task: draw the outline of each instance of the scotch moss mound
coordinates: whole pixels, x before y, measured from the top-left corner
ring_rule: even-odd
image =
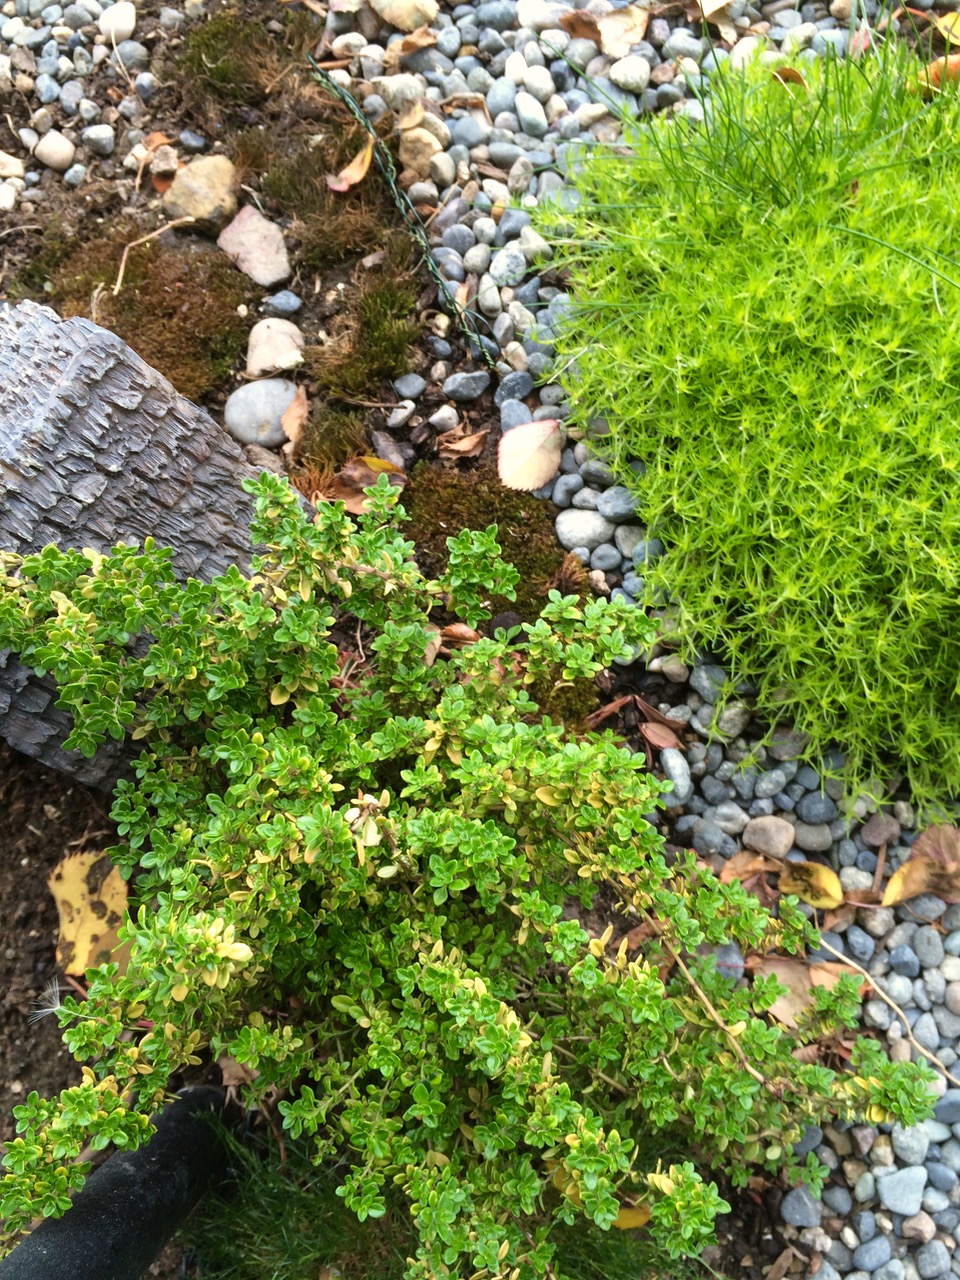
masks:
[[[577,362],[567,385],[582,416],[604,414],[611,432],[599,445],[642,500],[641,511],[668,554],[644,571],[652,602],[661,591],[673,598],[686,647],[710,647],[757,687],[760,711],[809,733],[812,757],[839,741],[853,785],[903,769],[920,804],[935,806],[960,793],[960,489],[960,268],[950,230],[960,198],[960,107],[955,84],[927,105],[916,92],[916,67],[890,52],[882,62],[803,64],[804,83],[782,83],[765,67],[710,78],[709,127],[692,128],[679,119],[628,129],[633,154],[600,153],[586,160],[576,181],[583,203],[567,214],[562,253],[580,301],[560,345],[560,360]],[[647,464],[642,479],[626,467],[637,457]]]
[[[147,363],[164,375],[183,396],[196,402],[223,381],[245,350],[250,322],[240,317],[237,308],[258,298],[256,287],[217,249],[186,240],[164,245],[156,241],[135,248],[129,253],[120,292],[113,295],[124,245],[139,233],[133,228],[120,228],[108,238],[90,241],[62,256],[50,251],[48,300],[64,318],[83,315],[117,334]]]

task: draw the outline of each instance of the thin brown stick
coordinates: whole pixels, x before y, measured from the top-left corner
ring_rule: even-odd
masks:
[[[132,248],[137,247],[154,239],[167,230],[180,226],[193,223],[197,220],[191,216],[185,216],[171,221],[150,233],[132,241],[125,246],[121,259],[118,276],[112,291],[113,296],[117,296],[121,289],[129,253]]]
[[[820,937],[820,945],[844,963],[859,972],[881,999],[885,1003],[895,1012],[902,1022],[907,1040],[918,1052],[940,1070],[946,1079],[956,1087],[960,1087],[960,1079],[952,1075],[945,1065],[932,1053],[922,1046],[915,1038],[907,1018],[900,1006],[882,990],[872,976],[861,966]]]
[[[0,239],[13,234],[44,229],[40,224],[24,224],[18,226],[12,227],[0,232]]]
[[[612,1088],[627,1095],[632,1095],[634,1091],[625,1086],[603,1072],[589,1066],[591,1074],[601,1080]],[[571,1060],[576,1061],[575,1056],[569,1051],[554,1043],[552,1047],[552,1051]]]

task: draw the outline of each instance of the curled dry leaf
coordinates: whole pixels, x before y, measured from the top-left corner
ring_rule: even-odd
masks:
[[[649,18],[648,10],[636,5],[631,6],[604,14],[598,19],[601,52],[616,59],[629,55],[632,46],[642,41],[645,37]]]
[[[948,902],[960,902],[960,828],[947,824],[936,824],[923,831],[914,842],[909,858],[890,878],[882,899],[883,906],[893,905],[925,893],[932,893]]]
[[[921,71],[918,77],[918,87],[921,94],[924,98],[929,98],[940,91],[943,84],[949,81],[953,81],[960,77],[960,54],[956,54],[936,59]]]
[[[434,663],[440,651],[442,644],[441,632],[439,627],[432,623],[427,625],[426,630],[430,637],[424,655],[424,666],[431,667]]]
[[[719,879],[722,884],[729,884],[738,879],[743,884],[754,876],[761,875],[765,873],[779,870],[779,863],[761,854],[746,850],[740,850],[726,861],[719,874]]]
[[[792,84],[797,85],[806,90],[808,87],[806,81],[799,71],[794,68],[787,66],[783,66],[775,69],[772,73],[772,78],[776,81],[786,86]]]
[[[437,440],[440,457],[449,459],[479,456],[483,449],[486,436],[490,433],[486,429],[473,434],[467,434],[462,424],[438,436]]]
[[[442,628],[440,633],[444,644],[460,648],[478,642],[481,638],[479,633],[464,623],[454,623]]]
[[[310,500],[342,501],[350,514],[365,514],[369,508],[367,498],[363,490],[376,484],[380,474],[386,474],[392,484],[402,487],[407,483],[407,477],[403,470],[384,460],[373,456],[360,456],[348,461],[341,470],[328,481],[319,492],[312,496]]]
[[[524,491],[531,491],[542,487],[555,475],[560,465],[562,450],[562,436],[559,421],[547,419],[512,428],[501,437],[498,453],[498,469],[501,482],[507,488]]]
[[[587,10],[576,9],[565,13],[560,17],[560,25],[573,39],[583,39],[591,41],[599,46],[601,41],[601,35],[597,18]]]
[[[835,986],[842,974],[847,973],[859,976],[858,971],[848,965],[832,962],[809,964],[804,960],[794,957],[769,956],[761,959],[753,971],[755,975],[773,976],[787,991],[779,996],[769,1010],[771,1015],[789,1029],[796,1029],[803,1013],[813,1006],[812,988],[819,986],[829,989]]]
[[[106,855],[97,850],[67,856],[51,871],[47,884],[56,903],[59,917],[57,961],[65,973],[81,978],[89,968],[113,961],[120,964],[120,974],[125,971],[129,956],[129,943],[119,947],[117,932],[127,907],[127,885]]]
[[[370,5],[384,21],[402,31],[411,32],[433,22],[439,11],[437,0],[369,0]]]
[[[331,191],[344,192],[361,182],[368,172],[373,154],[375,140],[371,137],[358,155],[337,175],[325,175],[326,184]]]
[[[217,1059],[217,1066],[221,1069],[222,1083],[225,1088],[233,1088],[250,1083],[258,1077],[259,1072],[238,1062],[228,1054],[224,1053]]]
[[[298,389],[295,397],[283,414],[281,418],[280,424],[294,450],[301,439],[303,427],[309,414],[309,408],[305,388],[302,384]]]
[[[388,45],[384,65],[388,70],[398,66],[402,59],[426,48],[434,46],[437,41],[437,36],[426,24],[412,31],[401,40],[395,41]]]
[[[810,906],[826,909],[832,909],[840,906],[845,897],[838,875],[830,868],[815,862],[805,861],[783,863],[779,885],[781,893],[794,894]]]

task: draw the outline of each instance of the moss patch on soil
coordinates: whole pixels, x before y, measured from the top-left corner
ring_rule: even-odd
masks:
[[[417,283],[412,271],[413,247],[404,233],[395,231],[382,237],[382,261],[366,270],[362,263],[354,274],[352,287],[344,291],[344,306],[329,322],[329,342],[305,349],[305,366],[323,391],[346,400],[369,400],[376,397],[382,380],[397,377],[407,369],[410,347],[416,336],[417,328],[411,314],[416,307]]]
[[[493,613],[516,612],[523,621],[532,621],[539,615],[549,585],[561,569],[565,556],[555,537],[552,504],[502,486],[492,465],[481,464],[469,470],[451,470],[422,463],[415,466],[401,501],[410,518],[404,533],[416,543],[418,560],[426,573],[433,576],[443,571],[448,563],[447,538],[456,536],[463,529],[483,530],[495,522],[504,560],[514,564],[520,575],[515,603],[498,596],[491,601]]]
[[[154,241],[130,251],[120,294],[112,295],[125,242],[139,233],[129,228],[116,228],[109,238],[90,241],[58,260],[50,271],[47,299],[63,317],[84,316],[113,331],[146,361],[164,375],[181,394],[196,402],[224,380],[244,351],[251,320],[239,317],[237,308],[258,296],[256,288],[219,250],[190,240]]]
[[[262,102],[282,69],[275,41],[262,24],[240,18],[227,11],[192,29],[184,40],[179,56],[179,64],[185,96],[193,106],[208,105],[211,98],[219,103],[250,107]]]

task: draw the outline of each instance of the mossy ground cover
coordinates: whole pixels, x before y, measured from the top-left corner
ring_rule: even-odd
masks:
[[[951,230],[960,195],[960,102],[953,84],[928,105],[915,93],[916,65],[891,51],[862,63],[805,64],[801,83],[783,83],[766,67],[712,78],[707,128],[690,127],[682,118],[626,127],[631,150],[601,150],[586,158],[576,183],[583,203],[552,221],[579,303],[559,346],[582,427],[597,413],[610,422],[602,448],[641,496],[641,513],[668,549],[645,573],[651,600],[673,599],[686,647],[714,650],[757,687],[760,710],[808,732],[812,756],[839,740],[853,783],[903,767],[916,797],[931,806],[960,793],[960,602],[960,496],[958,492],[960,276]],[[637,457],[647,464],[641,479],[626,464]]]

